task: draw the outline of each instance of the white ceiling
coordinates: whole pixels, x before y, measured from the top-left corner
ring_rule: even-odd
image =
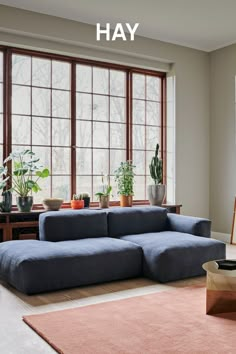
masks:
[[[114,26],[117,22],[128,23],[133,24],[139,21],[140,25],[136,33],[143,36],[207,51],[211,51],[228,45],[236,42],[236,22],[235,18],[236,10],[236,0],[0,0],[0,4],[11,6],[60,17],[91,24],[95,24],[99,22],[103,25],[108,22]]]

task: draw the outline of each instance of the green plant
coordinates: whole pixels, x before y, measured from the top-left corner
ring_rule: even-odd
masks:
[[[89,193],[83,193],[82,194],[81,193],[82,199],[91,197],[89,195]]]
[[[6,185],[8,179],[11,178],[11,189],[9,190],[16,192],[19,196],[24,197],[28,196],[30,192],[37,192],[41,190],[41,189],[38,183],[39,179],[49,177],[49,170],[46,168],[42,169],[42,167],[39,163],[40,159],[35,157],[35,153],[27,149],[26,150],[13,152],[5,159],[3,165],[0,169],[0,174],[6,177],[1,183]],[[12,162],[11,169],[8,169],[7,163]]]
[[[83,198],[82,199],[82,194],[73,194],[72,199],[73,200],[82,200]]]
[[[7,167],[5,166],[0,166],[0,178],[2,178],[2,180],[0,182],[0,190],[1,190],[7,186],[7,183],[10,177],[11,176],[7,176]]]
[[[115,180],[117,184],[118,188],[118,194],[127,196],[131,196],[134,195],[133,187],[134,183],[134,177],[135,175],[134,170],[136,166],[132,165],[132,161],[126,161],[121,163],[119,167],[119,168],[115,170]]]
[[[103,172],[101,177],[102,181],[102,188],[101,186],[102,191],[96,193],[95,196],[99,197],[98,198],[98,199],[102,196],[110,196],[110,195],[112,191],[112,186],[109,185],[108,180],[108,176],[103,174]]]
[[[151,162],[149,166],[151,178],[153,179],[155,184],[159,184],[162,183],[163,175],[163,164],[162,160],[158,158],[159,146],[159,144],[157,144],[156,147],[155,154],[152,158]]]

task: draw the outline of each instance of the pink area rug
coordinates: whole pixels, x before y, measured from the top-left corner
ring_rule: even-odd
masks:
[[[71,354],[140,354],[179,353],[234,354],[236,349],[236,313],[223,314],[211,316],[205,314],[205,288],[199,287],[189,287],[167,292],[158,292],[154,294],[129,298],[127,299],[97,304],[88,306],[36,315],[25,316],[23,320],[54,348],[58,353]]]

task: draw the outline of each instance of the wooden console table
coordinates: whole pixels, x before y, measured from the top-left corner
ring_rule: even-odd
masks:
[[[13,211],[9,213],[0,212],[0,242],[12,240],[34,239],[38,239],[39,230],[38,225],[39,215],[45,212],[44,208],[43,210],[33,210],[30,212],[25,213],[17,211]],[[163,204],[162,206],[168,209],[168,212],[180,214],[180,209],[182,205],[180,204]],[[90,208],[93,209],[99,209],[97,208]],[[63,210],[69,210],[68,208]]]

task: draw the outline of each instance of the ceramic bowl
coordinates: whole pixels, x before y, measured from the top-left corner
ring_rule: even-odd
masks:
[[[59,210],[63,202],[63,199],[59,198],[47,198],[45,199],[44,199],[42,203],[43,203],[44,208],[49,211],[55,211]]]

